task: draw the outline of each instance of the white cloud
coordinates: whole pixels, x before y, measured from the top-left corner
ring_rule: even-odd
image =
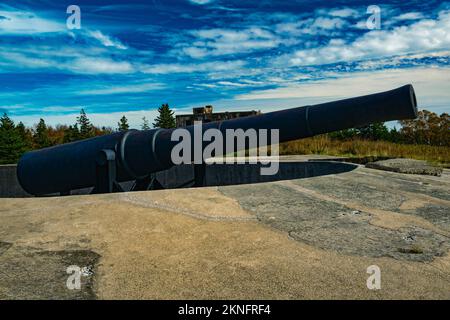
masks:
[[[203,83],[201,84],[195,84],[194,86],[198,87],[213,88],[217,88],[218,86],[218,85],[207,83]]]
[[[19,65],[23,68],[39,69],[40,68],[49,68],[54,65],[51,60],[35,57],[18,52],[9,52],[5,50],[0,50],[0,57],[3,59],[0,63],[5,66],[14,66],[14,67]]]
[[[334,9],[329,12],[329,15],[336,17],[345,18],[353,16],[358,16],[359,14],[360,13],[356,10],[349,8],[345,8],[341,9]]]
[[[348,25],[347,21],[338,17],[330,18],[320,16],[316,18],[311,18],[294,22],[283,22],[275,25],[275,31],[280,34],[286,34],[290,36],[311,35],[325,35],[329,36],[334,34],[338,32]],[[293,42],[294,45],[297,42]]]
[[[356,23],[353,27],[357,29],[364,29],[369,30],[367,26],[367,19],[363,20],[361,20]]]
[[[240,80],[232,81],[218,81],[214,86],[216,87],[220,86],[227,87],[244,88],[245,87],[258,87],[270,84],[273,84],[273,82],[255,81],[247,79],[238,79]]]
[[[85,28],[76,33],[69,31],[64,23],[59,22],[39,16],[37,14],[8,7],[8,11],[0,10],[0,35],[43,35],[50,34],[55,38],[62,35],[69,35],[75,38],[80,37],[86,40],[81,46],[72,47],[64,45],[56,47],[52,45],[45,45],[45,41],[39,44],[31,45],[12,45],[6,43],[0,47],[0,65],[11,68],[17,67],[35,69],[56,69],[84,74],[97,74],[130,73],[134,71],[132,64],[122,60],[109,58],[108,49],[103,47],[109,47],[120,49],[128,49],[121,41],[96,30],[92,31]],[[93,45],[92,40],[103,46]]]
[[[129,62],[125,61],[117,61],[107,58],[83,57],[74,60],[63,67],[73,72],[83,74],[125,74],[132,73],[135,71],[133,66]]]
[[[3,110],[7,111],[12,110],[19,110],[27,108],[27,106],[22,104],[17,104],[19,105],[0,105],[0,111],[1,109],[3,113]]]
[[[320,17],[315,20],[311,26],[312,29],[326,29],[324,30],[340,29],[344,27],[347,23],[345,20],[338,18],[328,18]]]
[[[160,64],[142,67],[141,70],[143,73],[152,74],[185,73],[194,72],[211,72],[224,71],[235,70],[241,68],[245,65],[245,62],[241,60],[236,60],[232,61],[222,61],[208,62],[196,64]]]
[[[68,112],[79,111],[84,107],[82,106],[49,106],[42,108],[42,112],[55,112],[55,113],[59,112],[63,112],[67,113]]]
[[[58,21],[41,17],[34,13],[26,11],[20,11],[15,9],[8,11],[0,10],[0,34],[9,35],[32,35],[39,34],[66,33],[75,36],[74,33],[68,30],[64,20]],[[114,47],[118,49],[127,49],[127,47],[118,40],[104,34],[98,30],[91,30],[84,28],[77,34],[83,37],[93,38],[104,46],[109,47]]]
[[[297,66],[304,65],[316,65],[332,63],[343,61],[351,61],[365,59],[375,57],[379,58],[383,57],[413,53],[427,52],[450,49],[450,12],[446,11],[440,13],[438,19],[434,20],[429,19],[419,21],[408,26],[403,26],[397,27],[392,30],[374,30],[367,33],[350,43],[340,39],[333,39],[325,46],[311,49],[299,50],[290,55],[279,57],[278,62],[285,65],[287,60],[289,65]]]
[[[83,95],[111,95],[116,94],[137,93],[146,92],[164,89],[166,85],[159,83],[146,83],[142,84],[125,85],[117,86],[102,88],[87,90],[83,90],[76,93]]]
[[[56,22],[51,20],[40,17],[35,14],[31,12],[21,11],[4,11],[0,10],[0,16],[3,17],[0,21],[0,34],[7,35],[5,34],[12,35],[32,34],[45,33],[49,33],[65,31],[66,29],[65,24]]]
[[[65,47],[61,47],[57,51],[52,47],[42,46],[24,47],[18,48],[10,47],[2,48],[0,45],[0,65],[9,68],[14,68],[18,67],[28,69],[53,69],[71,72],[81,74],[129,74],[137,71],[134,65],[127,61],[109,58],[104,50],[98,50],[94,47],[89,47],[89,51]],[[1,72],[7,72],[7,69],[0,71]]]
[[[439,52],[434,52],[415,54],[399,55],[397,56],[378,59],[359,61],[355,68],[357,70],[371,70],[379,68],[398,67],[402,65],[415,66],[430,64],[426,61],[424,61],[421,59],[430,58],[436,59],[433,61],[438,61],[440,60],[442,64],[444,59],[450,59],[450,51],[437,51]]]
[[[52,33],[66,33],[75,37],[75,34],[67,29],[66,25],[60,21],[57,21],[41,17],[36,14],[31,12],[14,10],[8,11],[0,10],[0,34],[15,35],[28,35]],[[127,49],[127,47],[123,44],[119,40],[105,34],[98,30],[91,30],[84,28],[81,31],[77,32],[77,35],[88,38],[93,38],[105,47],[113,47],[119,49]]]
[[[214,0],[189,0],[189,2],[190,2],[197,5],[203,5],[208,4],[214,2]]]
[[[414,69],[397,69],[372,72],[364,72],[354,73],[350,75],[341,76],[335,79],[327,79],[286,85],[275,89],[254,91],[249,93],[236,96],[235,100],[255,101],[264,100],[296,99],[300,105],[307,105],[313,103],[319,103],[389,90],[409,83],[413,84],[415,89],[419,107],[428,109],[429,106],[446,106],[447,110],[450,99],[450,68],[416,68]]]
[[[410,13],[405,13],[400,15],[396,17],[395,16],[395,20],[417,20],[425,18],[421,12],[408,12]]]
[[[280,44],[280,39],[278,38],[271,32],[258,27],[253,27],[242,30],[226,29],[218,28],[192,31],[189,33],[197,39],[192,43],[183,45],[181,51],[192,58],[202,58],[208,56],[217,56],[250,52],[258,50],[270,49],[276,47]]]
[[[240,82],[223,81],[219,81],[218,84],[223,86],[238,87],[246,87],[250,86],[249,84],[239,83]]]
[[[8,68],[16,68],[19,64],[21,68],[36,69],[55,69],[80,74],[131,74],[135,73],[154,74],[185,73],[197,72],[210,73],[214,72],[231,73],[243,68],[246,62],[242,60],[220,61],[215,61],[200,63],[183,63],[161,64],[150,65],[137,62],[129,62],[127,56],[118,53],[114,59],[110,57],[106,48],[89,47],[89,50],[81,50],[77,48],[65,47],[60,47],[59,50],[53,50],[53,47],[44,46],[22,47],[18,48],[10,47],[3,48],[0,45],[0,65],[5,67],[1,72],[7,72]]]
[[[88,31],[88,33],[87,34],[97,40],[103,45],[107,47],[114,47],[123,50],[128,48],[117,39],[113,39],[112,37],[105,35],[100,31],[98,30],[94,30],[96,31]]]

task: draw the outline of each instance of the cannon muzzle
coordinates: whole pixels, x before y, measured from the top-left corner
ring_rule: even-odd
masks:
[[[19,161],[17,168],[18,179],[24,190],[33,195],[43,195],[57,193],[67,193],[71,190],[96,186],[96,192],[108,192],[118,187],[110,183],[144,179],[153,173],[168,169],[174,165],[170,153],[177,142],[170,140],[174,129],[152,129],[143,131],[131,130],[55,146],[25,153]],[[412,85],[406,85],[394,90],[363,96],[315,105],[294,108],[241,118],[202,124],[203,131],[213,128],[225,133],[227,129],[256,129],[279,130],[279,142],[284,142],[339,130],[364,126],[373,123],[395,120],[412,119],[417,116],[417,102]],[[190,132],[194,132],[194,126],[185,128]],[[103,177],[107,176],[106,185]]]

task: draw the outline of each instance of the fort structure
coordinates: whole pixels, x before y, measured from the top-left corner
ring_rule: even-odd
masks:
[[[249,111],[244,111],[222,112],[213,112],[213,105],[208,105],[204,107],[199,107],[193,108],[193,114],[188,114],[176,115],[176,127],[184,127],[189,126],[194,124],[194,121],[201,121],[205,123],[210,122],[228,120],[233,119],[255,115],[261,114],[261,112],[253,110]]]

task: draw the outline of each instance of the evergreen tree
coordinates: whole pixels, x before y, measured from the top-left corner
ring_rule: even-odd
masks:
[[[175,128],[176,124],[174,113],[170,108],[168,104],[163,104],[162,106],[158,108],[158,109],[159,114],[152,125],[156,128]]]
[[[64,130],[64,136],[63,141],[64,143],[73,142],[81,139],[80,136],[80,132],[78,128],[78,124],[74,124],[76,125],[70,126]]]
[[[351,128],[349,129],[345,129],[329,133],[329,137],[333,139],[342,140],[349,140],[355,137],[358,133],[356,129]]]
[[[101,135],[104,135],[113,133],[114,132],[113,128],[109,127],[102,126],[100,130],[101,132],[100,136]]]
[[[146,118],[145,116],[142,118],[143,122],[141,126],[141,129],[144,130],[149,130],[150,128],[149,122]]]
[[[23,142],[23,150],[20,151],[25,152],[31,150],[32,148],[33,139],[31,130],[25,127],[25,125],[21,122],[20,121],[16,127],[17,134],[18,133],[19,134]]]
[[[125,131],[129,130],[129,126],[127,118],[124,116],[123,116],[118,123],[118,130],[121,131]]]
[[[400,132],[398,131],[396,127],[393,127],[389,132],[389,138],[388,140],[395,143],[401,143],[402,141],[402,137]]]
[[[25,143],[20,134],[19,130],[16,129],[14,122],[10,119],[6,113],[0,118],[0,164],[9,164],[16,163],[21,155],[26,149]]]
[[[380,122],[378,123],[374,123],[357,129],[358,133],[359,136],[365,139],[374,140],[388,140],[389,138],[389,131],[384,123]]]
[[[77,123],[79,126],[79,139],[84,139],[89,138],[94,136],[94,133],[93,126],[87,116],[84,110],[85,109],[81,109],[79,118],[78,116],[77,119]]]
[[[48,147],[51,145],[50,139],[49,138],[47,125],[46,125],[44,120],[41,118],[37,126],[36,127],[33,137],[33,143],[35,148],[39,149],[43,148]]]

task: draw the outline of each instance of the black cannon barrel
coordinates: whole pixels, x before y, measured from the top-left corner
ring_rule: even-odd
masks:
[[[96,160],[101,150],[114,150],[116,154],[116,162],[117,182],[126,181],[144,178],[152,173],[167,169],[174,165],[171,159],[171,150],[178,141],[171,141],[173,129],[153,129],[144,131],[132,130],[88,139],[25,153],[19,161],[17,169],[18,181],[29,194],[42,195],[95,186],[96,179]],[[394,90],[326,103],[277,111],[254,116],[202,124],[202,132],[212,127],[224,133],[228,129],[279,129],[279,142],[284,142],[344,129],[364,126],[372,123],[395,120],[412,119],[417,116],[417,103],[412,85],[406,85]],[[194,126],[185,128],[193,133]]]

